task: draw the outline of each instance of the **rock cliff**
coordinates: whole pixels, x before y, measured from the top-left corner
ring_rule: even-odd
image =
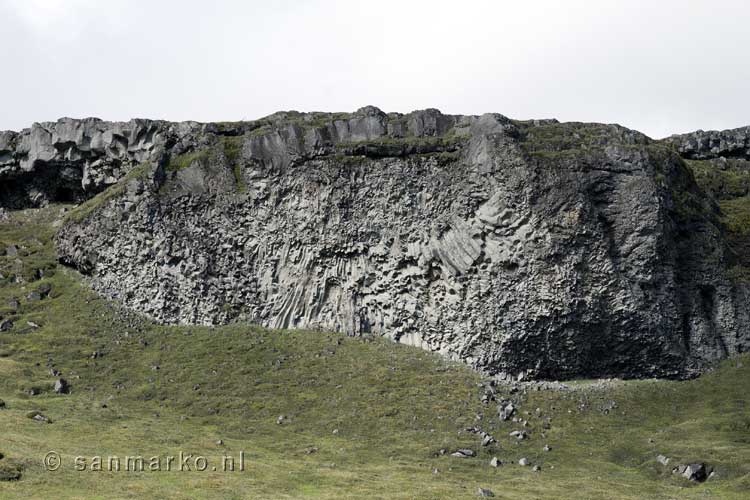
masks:
[[[273,327],[348,331],[352,335],[380,335],[442,353],[493,374],[516,377],[557,378],[577,376],[691,376],[714,361],[750,348],[748,287],[733,269],[742,264],[728,243],[721,205],[698,184],[683,158],[698,159],[748,154],[747,132],[678,136],[660,142],[615,125],[510,120],[502,115],[450,116],[431,109],[403,115],[368,107],[351,114],[279,113],[255,122],[202,124],[136,120],[126,123],[67,119],[0,136],[1,204],[11,209],[55,200],[86,201],[72,211],[57,237],[60,259],[90,276],[94,289],[162,322],[210,324],[247,321]]]

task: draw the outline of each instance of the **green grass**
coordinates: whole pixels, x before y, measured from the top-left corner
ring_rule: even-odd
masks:
[[[568,392],[534,391],[517,393],[522,417],[529,420],[530,440],[518,442],[506,436],[519,425],[497,420],[494,406],[480,403],[477,373],[429,353],[376,338],[349,338],[329,332],[272,331],[241,324],[219,327],[165,327],[139,318],[94,295],[75,272],[57,266],[51,239],[60,206],[39,211],[14,212],[12,223],[0,224],[0,245],[18,244],[19,258],[0,256],[0,314],[15,321],[15,329],[0,334],[0,397],[7,405],[0,412],[0,470],[22,468],[20,481],[0,481],[0,499],[220,498],[426,498],[475,498],[478,486],[494,490],[496,498],[655,499],[743,499],[750,487],[750,357],[724,362],[715,372],[689,382],[645,381],[615,382],[603,388],[581,380]],[[206,456],[214,464],[225,454],[246,453],[246,472],[77,472],[71,467],[75,456],[175,455],[180,451]],[[671,475],[653,459],[661,452],[677,461],[705,460],[718,469],[718,477],[698,486]],[[524,455],[544,468],[539,473],[510,463],[495,470],[487,465],[493,455],[513,463]],[[49,366],[61,371],[72,387],[71,395],[54,395]],[[494,434],[499,443],[482,449],[477,436],[461,431],[474,424]],[[477,459],[461,459],[438,455],[437,450],[470,447],[480,452]],[[61,454],[64,464],[56,473],[43,470],[42,459],[51,449]],[[26,295],[44,282],[53,286],[48,299],[27,302]],[[36,410],[53,419],[51,425],[34,422],[26,416]],[[553,422],[550,430],[544,432],[536,408]],[[5,306],[13,296],[22,299],[18,313]],[[42,326],[36,330],[19,333],[28,320]],[[600,409],[611,399],[618,405],[606,415]],[[26,394],[31,386],[42,390],[36,397]],[[38,268],[46,269],[39,281]]]

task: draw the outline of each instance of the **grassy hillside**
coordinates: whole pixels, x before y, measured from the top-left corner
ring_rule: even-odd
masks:
[[[14,325],[0,334],[0,430],[0,478],[21,472],[20,480],[0,482],[0,499],[182,498],[475,498],[480,487],[492,490],[497,498],[654,499],[745,499],[750,488],[750,359],[746,357],[726,362],[714,372],[691,382],[642,381],[576,382],[564,391],[499,388],[497,397],[513,398],[519,405],[519,415],[529,426],[497,420],[496,403],[482,404],[478,374],[426,352],[374,338],[349,338],[323,332],[269,331],[243,325],[220,327],[162,327],[128,313],[91,293],[77,274],[56,264],[51,239],[61,206],[44,210],[13,213],[12,221],[0,224],[0,316]],[[111,472],[75,471],[72,464],[75,456],[174,456],[181,452],[207,457],[208,471]],[[703,460],[716,468],[717,476],[699,485],[670,474],[671,464]],[[244,450],[246,471],[212,471],[224,455],[238,456]],[[54,449],[63,459],[59,471],[45,471],[42,458]],[[71,394],[54,394],[53,368],[71,384]],[[464,429],[475,426],[494,435],[498,443],[480,447],[480,437]],[[476,458],[452,458],[449,452],[466,447],[479,452]],[[27,417],[38,411],[53,421],[42,424]],[[530,434],[521,442],[507,435],[522,428]],[[658,453],[672,457],[668,468],[656,463]],[[493,455],[508,463],[497,468],[488,466]],[[542,470],[516,465],[522,456]],[[11,244],[17,248],[17,255],[4,255]]]

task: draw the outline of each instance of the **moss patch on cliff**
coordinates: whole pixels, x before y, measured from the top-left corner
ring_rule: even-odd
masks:
[[[222,137],[220,141],[225,156],[232,170],[239,194],[247,191],[247,187],[242,173],[241,156],[243,137]]]
[[[169,171],[176,171],[190,167],[193,163],[207,160],[210,155],[210,149],[202,149],[200,150],[175,156],[169,159],[166,169]]]
[[[118,197],[124,193],[128,183],[136,179],[147,180],[153,173],[155,166],[147,163],[143,163],[133,168],[121,179],[116,183],[95,196],[72,208],[66,217],[64,222],[80,223],[90,216],[90,215],[110,201]]]
[[[20,480],[0,483],[0,498],[207,498],[474,498],[479,487],[492,489],[498,498],[701,498],[744,499],[750,483],[749,357],[724,362],[715,372],[689,382],[643,381],[575,382],[567,392],[498,389],[500,396],[517,398],[520,417],[530,425],[497,420],[495,404],[481,404],[478,374],[426,352],[376,338],[350,338],[329,332],[273,331],[240,324],[221,327],[163,327],[126,312],[92,293],[73,271],[58,266],[51,240],[61,207],[42,210],[13,213],[11,223],[0,223],[0,243],[19,247],[17,257],[0,256],[0,273],[15,279],[20,259],[21,279],[0,282],[0,315],[14,322],[14,328],[0,334],[0,397],[6,404],[0,411],[0,453],[24,469]],[[115,456],[174,456],[181,451],[210,460],[205,472],[79,472],[73,469],[73,457]],[[671,465],[705,459],[718,475],[702,485],[671,475]],[[236,458],[245,451],[245,472],[212,470],[226,455]],[[62,465],[58,472],[44,471],[41,459],[51,450],[61,453]],[[71,383],[71,395],[54,394],[52,368]],[[499,442],[481,447],[479,436],[464,430],[475,425],[492,434]],[[26,300],[28,293],[44,283],[53,287],[47,299]],[[456,458],[439,451],[474,448],[478,458]],[[542,467],[541,473],[515,463],[523,456]],[[31,270],[39,266],[53,269],[55,274],[38,279]],[[26,416],[38,411],[52,419],[52,424],[36,422]],[[526,428],[530,439],[511,439],[508,432]],[[656,463],[658,453],[672,457],[668,468]],[[497,469],[487,465],[493,455],[506,463]],[[6,306],[14,296],[21,300],[18,311]],[[543,429],[544,416],[550,418],[551,429]],[[37,387],[39,395],[28,395],[30,387]]]
[[[722,159],[718,160],[689,160],[685,162],[692,172],[698,185],[712,198],[719,204],[721,215],[721,221],[726,228],[729,246],[736,264],[732,269],[731,276],[744,282],[750,273],[750,162],[739,159]]]

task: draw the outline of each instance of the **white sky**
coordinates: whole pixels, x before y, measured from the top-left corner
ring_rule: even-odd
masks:
[[[331,1],[55,0],[0,0],[0,130],[25,128],[35,121],[49,121],[64,116],[125,120],[135,117],[201,121],[255,119],[279,110],[352,111],[369,103],[387,111],[408,111],[430,107],[457,114],[496,112],[518,119],[554,117],[564,121],[617,122],[656,137],[699,129],[724,129],[750,124],[750,2],[743,0],[601,0],[430,1],[352,0]]]

